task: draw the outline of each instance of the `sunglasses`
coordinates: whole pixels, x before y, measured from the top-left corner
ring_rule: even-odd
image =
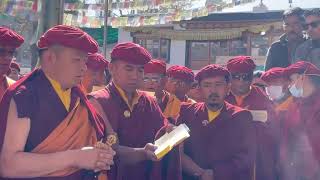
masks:
[[[0,48],[0,57],[5,57],[6,56],[13,57],[15,53],[15,50],[8,50],[4,48]]]
[[[251,81],[253,78],[253,76],[249,74],[233,74],[232,77],[232,79],[241,80],[242,79],[244,81]]]
[[[320,21],[316,21],[306,24],[304,24],[304,28],[307,29],[311,26],[311,28],[315,28],[319,27],[320,23]]]
[[[252,85],[265,89],[266,87],[266,85],[257,83],[256,83]]]

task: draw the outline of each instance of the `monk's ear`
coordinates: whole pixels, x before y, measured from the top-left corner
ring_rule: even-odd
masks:
[[[108,67],[109,72],[111,76],[114,76],[117,68],[117,64],[115,62],[111,62]]]
[[[53,50],[47,49],[49,50],[46,50],[42,52],[40,61],[41,65],[47,64],[51,65],[52,64],[56,61],[55,58],[56,60],[55,54],[51,51]]]
[[[52,49],[48,49],[47,54],[47,58],[46,56],[47,61],[51,64],[55,64],[57,60],[57,56],[56,52]]]

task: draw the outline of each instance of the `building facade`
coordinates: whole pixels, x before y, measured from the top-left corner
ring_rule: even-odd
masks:
[[[152,54],[154,58],[162,59],[171,65],[177,64],[189,67],[196,71],[205,65],[215,63],[224,65],[231,57],[239,55],[249,55],[254,57],[257,65],[262,70],[268,49],[272,42],[278,39],[282,33],[282,11],[274,11],[275,12],[252,13],[218,13],[203,17],[186,21],[176,22],[171,25],[146,27],[127,27],[119,29],[119,42],[133,41],[147,48]]]

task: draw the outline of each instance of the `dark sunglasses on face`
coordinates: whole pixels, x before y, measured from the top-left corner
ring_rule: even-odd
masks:
[[[266,87],[267,86],[262,84],[256,83],[252,85],[265,89]]]
[[[15,52],[14,50],[8,50],[4,48],[0,48],[0,57],[5,57],[6,56],[13,57]]]
[[[316,21],[306,24],[304,24],[304,28],[307,29],[311,26],[311,28],[315,28],[319,27],[320,23],[320,21]]]
[[[252,80],[253,76],[252,78],[252,75],[248,74],[232,74],[232,79],[241,80],[242,79],[244,81],[248,81]]]

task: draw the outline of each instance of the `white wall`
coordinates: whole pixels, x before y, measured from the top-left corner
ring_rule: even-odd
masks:
[[[118,33],[118,43],[127,42],[131,42],[133,41],[133,37],[131,37],[130,32],[125,31],[121,28],[119,28]]]
[[[169,68],[170,66],[171,65],[181,65],[185,66],[186,60],[186,41],[184,40],[171,40],[170,55],[170,63]]]
[[[185,66],[186,60],[186,41],[184,40],[171,40],[170,53],[170,64],[168,64],[168,68],[169,67],[172,65],[181,65]],[[125,42],[131,42],[133,41],[133,37],[131,37],[130,32],[125,31],[121,28],[119,28],[119,30],[118,43]]]

